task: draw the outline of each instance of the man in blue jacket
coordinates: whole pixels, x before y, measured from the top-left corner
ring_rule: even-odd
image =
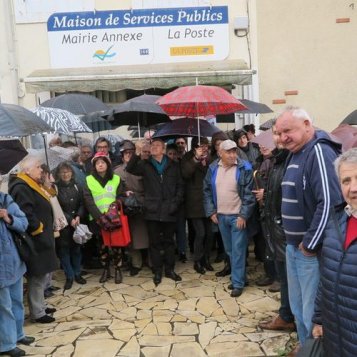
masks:
[[[222,237],[226,253],[229,257],[231,264],[231,278],[232,284],[228,287],[232,289],[231,296],[238,297],[242,294],[245,283],[246,252],[248,244],[248,239],[246,229],[246,223],[253,211],[255,203],[255,198],[252,192],[253,180],[251,163],[238,159],[237,144],[231,140],[225,140],[220,144],[219,151],[220,158],[215,161],[210,165],[204,180],[204,205],[206,216],[210,218],[214,224],[218,224]]]
[[[332,141],[326,132],[314,129],[311,118],[306,111],[298,107],[287,107],[278,117],[276,123],[276,131],[280,138],[282,145],[292,153],[288,161],[282,184],[282,212],[283,226],[287,241],[286,258],[289,292],[289,299],[292,311],[295,317],[300,345],[311,335],[314,302],[319,281],[319,265],[317,254],[320,250],[329,214],[329,207],[343,202],[336,174],[332,164],[340,152],[341,145]]]

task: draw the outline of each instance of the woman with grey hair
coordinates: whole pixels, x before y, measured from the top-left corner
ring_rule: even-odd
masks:
[[[357,282],[356,278],[357,272],[357,148],[352,148],[341,155],[335,162],[335,166],[345,203],[337,207],[332,208],[329,223],[325,232],[321,257],[321,279],[316,301],[315,314],[313,318],[314,323],[313,336],[318,337],[323,336],[324,357],[335,356],[344,357],[357,355]]]
[[[20,164],[20,173],[9,182],[9,192],[20,208],[25,214],[29,224],[27,230],[29,234],[37,238],[33,241],[37,255],[27,263],[28,299],[30,316],[33,321],[41,323],[50,323],[56,320],[50,315],[57,310],[53,308],[46,308],[44,297],[44,292],[46,280],[46,274],[51,272],[57,269],[57,261],[55,251],[55,246],[53,228],[53,216],[50,201],[50,195],[41,185],[42,174],[41,161],[35,156],[28,155]]]

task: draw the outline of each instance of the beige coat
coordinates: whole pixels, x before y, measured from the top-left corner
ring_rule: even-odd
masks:
[[[143,249],[148,248],[149,244],[149,239],[146,225],[146,221],[144,220],[143,215],[136,215],[129,218],[129,225],[132,239],[133,249]],[[144,202],[144,189],[142,180],[143,180],[141,176],[136,176],[126,172],[125,168],[126,164],[121,164],[115,168],[114,172],[120,176],[121,180],[125,181],[126,190],[131,191],[135,193],[137,199],[142,203]]]

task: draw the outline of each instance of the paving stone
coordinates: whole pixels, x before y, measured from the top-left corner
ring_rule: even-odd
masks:
[[[149,319],[145,319],[141,320],[138,320],[134,322],[136,327],[137,328],[142,330],[142,329],[146,327],[146,325],[150,323],[153,320]]]
[[[102,327],[107,327],[111,324],[111,320],[107,319],[109,320],[93,320],[79,321],[63,322],[57,325],[54,330],[55,332],[59,332],[64,331],[73,330],[81,328]]]
[[[66,357],[71,356],[74,350],[74,346],[71,344],[67,344],[69,345],[66,345],[58,347],[56,351],[52,353],[51,357]]]
[[[152,318],[152,310],[148,310],[150,309],[146,310],[138,310],[137,313],[136,318],[139,320],[143,319],[147,319]]]
[[[214,289],[211,287],[206,287],[202,286],[198,289],[196,288],[192,288],[182,289],[183,293],[188,297],[205,297],[214,296]]]
[[[140,336],[139,339],[140,346],[165,346],[170,345],[175,343],[188,342],[194,342],[196,337],[192,336]]]
[[[215,322],[208,322],[210,323],[206,323],[199,325],[199,329],[200,333],[199,332],[198,340],[202,348],[205,349],[208,344],[210,343],[211,339],[215,336],[215,332],[217,325],[217,323]]]
[[[37,346],[29,346],[21,345],[20,348],[26,351],[26,355],[51,355],[53,351],[54,351],[56,347],[54,346],[43,347]]]
[[[74,306],[68,306],[70,307],[65,307],[67,308],[57,310],[54,316],[57,319],[65,318],[70,315],[71,315],[76,312],[82,309],[80,308],[82,307]]]
[[[113,331],[113,330],[122,329],[134,329],[135,327],[134,323],[129,322],[125,321],[117,320],[119,319],[113,319],[111,325],[110,323],[109,329]]]
[[[136,337],[134,335],[130,340],[120,351],[118,355],[120,356],[131,357],[139,357],[140,355],[140,345],[139,345]]]
[[[172,318],[174,314],[174,312],[170,310],[153,310],[153,320],[155,323],[160,322],[169,322]]]
[[[41,339],[36,341],[36,346],[50,347],[51,346],[58,346],[67,344],[72,343],[82,334],[85,329],[86,328],[79,328],[81,329],[77,329],[68,331],[62,331],[58,333],[57,332],[52,334],[53,335],[43,339]]]
[[[239,312],[239,306],[235,298],[231,298],[229,299],[219,300],[218,302],[222,307],[226,315],[237,317]]]
[[[186,317],[187,319],[193,321],[191,322],[200,323],[198,324],[204,323],[205,319],[205,317],[198,312],[196,311],[184,311],[178,310],[177,312],[181,315]]]
[[[207,346],[206,351],[208,356],[223,357],[260,357],[264,356],[264,354],[257,343],[240,341],[238,342],[231,342],[217,343],[213,343]]]
[[[175,314],[171,320],[171,322],[183,322],[187,320],[188,319],[184,316],[177,314],[176,315]]]
[[[119,312],[113,311],[109,311],[109,313],[117,318],[122,320],[133,321],[136,317],[137,309],[134,307],[129,307],[125,309],[124,309]]]
[[[93,340],[104,339],[109,339],[112,337],[109,333],[106,328],[100,327],[95,327],[93,328],[88,328],[82,333],[78,339],[78,340],[87,339]]]
[[[162,322],[158,322],[157,324],[156,322],[156,327],[159,335],[171,335],[172,333],[172,327],[171,323]]]
[[[175,322],[174,325],[173,334],[176,335],[195,335],[199,333],[198,327],[196,323],[188,322],[182,323],[184,322]]]
[[[286,333],[284,334],[276,337],[265,339],[261,345],[261,347],[267,356],[272,356],[281,355],[281,352],[285,350],[288,342],[290,339],[290,335]]]
[[[202,349],[197,343],[192,342],[189,342],[185,343],[177,343],[173,344],[172,349],[170,355],[170,357],[178,357],[187,356],[202,357],[206,356],[206,355]]]
[[[177,309],[180,310],[190,311],[194,311],[196,310],[196,306],[198,299],[199,298],[192,298],[180,302]]]
[[[257,332],[255,333],[247,333],[246,335],[250,341],[255,342],[259,342],[263,341],[267,339],[271,339],[280,336],[288,334],[285,332]]]
[[[212,313],[220,308],[220,305],[219,305],[214,297],[203,297],[199,299],[196,305],[197,309],[198,312],[206,316],[207,317],[211,316]]]
[[[137,333],[137,329],[133,328],[129,328],[125,329],[118,329],[112,330],[112,333],[113,337],[122,341],[127,342]]]
[[[263,298],[242,304],[245,307],[249,310],[252,311],[265,312],[278,310],[280,306],[280,302],[268,297],[263,297]]]
[[[144,357],[166,357],[170,355],[170,352],[171,346],[165,346],[161,347],[145,347],[141,349],[141,353],[142,353]]]
[[[81,310],[81,314],[82,314],[90,318],[97,319],[107,319],[111,318],[111,314],[106,310],[95,307],[90,307]]]
[[[216,343],[229,342],[235,342],[244,341],[248,340],[248,338],[242,334],[233,333],[235,334],[229,333],[231,334],[223,333],[225,334],[220,334],[213,338],[211,341],[212,344]]]
[[[156,325],[153,323],[149,323],[143,330],[141,333],[143,335],[158,335],[158,331]]]
[[[72,357],[113,357],[117,354],[124,343],[120,341],[112,339],[104,339],[102,340],[97,340],[93,341],[89,340],[79,340],[77,341],[75,350]]]

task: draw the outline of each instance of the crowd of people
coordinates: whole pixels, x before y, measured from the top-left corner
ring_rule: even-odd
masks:
[[[131,276],[136,276],[145,265],[152,269],[154,285],[160,285],[163,276],[178,282],[182,280],[175,270],[176,254],[181,262],[187,262],[187,250],[191,251],[194,270],[200,275],[212,270],[211,255],[214,246],[217,250],[216,261],[224,261],[224,269],[215,273],[217,277],[231,275],[231,297],[238,298],[248,284],[246,269],[249,241],[253,244],[256,258],[264,263],[264,276],[256,284],[280,291],[281,305],[277,316],[268,321],[260,321],[259,327],[266,330],[297,331],[299,343],[290,355],[301,353],[308,339],[322,337],[326,356],[352,356],[357,354],[357,285],[353,276],[357,266],[355,242],[357,237],[357,148],[341,154],[341,145],[333,141],[325,131],[315,129],[308,113],[300,107],[288,107],[275,119],[272,130],[275,148],[269,148],[253,143],[254,127],[250,125],[230,133],[218,132],[211,139],[194,137],[188,150],[187,138],[180,137],[168,145],[161,138],[134,143],[126,139],[119,147],[120,155],[114,155],[109,141],[104,137],[97,139],[94,145],[83,145],[74,151],[72,160],[63,162],[52,172],[35,156],[28,155],[20,164],[20,171],[9,181],[9,194],[0,193],[0,355],[21,356],[26,354],[17,344],[31,344],[35,339],[24,334],[23,277],[25,273],[30,320],[39,323],[53,323],[55,308],[46,305],[45,294],[51,284],[51,273],[61,267],[66,278],[63,290],[70,290],[74,283],[87,284],[82,269],[102,269],[98,282],[103,283],[112,278],[111,265],[114,269],[114,282],[119,285],[123,280],[122,268],[125,264]],[[107,242],[104,237],[110,230],[110,237],[121,229],[115,222],[120,220],[120,207],[134,197],[138,209],[128,219],[131,237],[131,244],[124,248]],[[20,259],[11,234],[13,230],[28,233],[33,239],[37,256],[24,264]],[[73,239],[74,233],[80,224],[87,224],[94,237],[82,246]],[[67,222],[60,230],[54,229],[54,199],[58,202]],[[109,209],[113,219],[108,219]]]

